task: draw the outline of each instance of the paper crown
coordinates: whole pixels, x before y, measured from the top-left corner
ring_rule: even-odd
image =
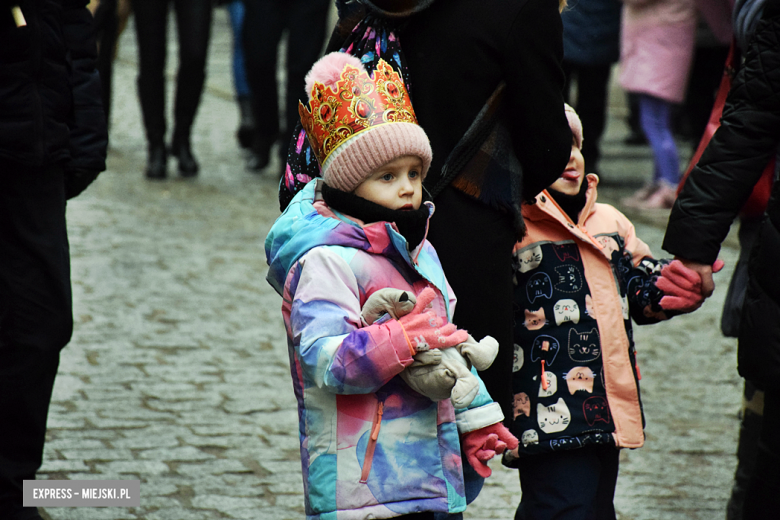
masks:
[[[309,107],[299,102],[299,113],[303,127],[321,167],[325,170],[329,157],[342,145],[364,132],[386,124],[403,123],[417,124],[417,120],[407,91],[402,78],[386,61],[380,58],[373,76],[370,76],[356,59],[353,65],[347,60],[340,62],[340,71],[335,81],[327,85],[315,79],[308,90],[309,98]]]

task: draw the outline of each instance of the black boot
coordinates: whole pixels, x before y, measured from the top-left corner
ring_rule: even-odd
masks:
[[[265,168],[270,163],[270,158],[271,144],[256,135],[255,134],[249,156],[246,162],[246,169],[253,172],[258,172]]]
[[[255,130],[255,123],[252,111],[251,100],[248,96],[242,96],[238,98],[239,116],[240,116],[238,130],[237,128],[236,136],[240,147],[244,149],[248,149],[252,146],[252,142],[254,138]]]
[[[191,151],[189,136],[175,132],[171,146],[171,154],[178,159],[178,168],[179,172],[182,177],[193,177],[197,175],[199,170],[199,166]]]
[[[147,164],[145,175],[148,179],[157,180],[165,179],[167,175],[167,154],[164,145],[149,145]]]

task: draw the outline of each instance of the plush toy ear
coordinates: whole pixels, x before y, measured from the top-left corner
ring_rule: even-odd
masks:
[[[311,94],[314,83],[320,83],[331,88],[336,91],[336,83],[340,80],[340,76],[346,64],[361,70],[365,70],[362,63],[359,58],[343,52],[333,52],[324,56],[314,64],[312,68],[307,74],[305,78],[305,85],[306,91],[309,101],[311,101]]]

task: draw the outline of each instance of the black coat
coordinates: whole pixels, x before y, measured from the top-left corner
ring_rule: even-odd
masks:
[[[21,166],[37,169],[60,163],[69,171],[104,171],[107,140],[106,123],[101,101],[100,81],[95,66],[96,53],[94,44],[91,13],[86,9],[87,0],[0,0],[0,170],[3,162],[11,162]],[[27,23],[27,27],[16,27],[10,14],[10,3],[19,4]]]
[[[571,134],[563,107],[564,76],[560,64],[563,56],[562,25],[556,0],[437,0],[424,10],[409,17],[398,33],[410,73],[411,95],[418,120],[429,137],[434,154],[429,172],[439,172],[447,157],[501,81],[506,81],[506,97],[509,123],[515,150],[523,170],[524,193],[530,196],[537,194],[557,179],[565,168],[571,152]]]
[[[765,9],[746,54],[745,63],[735,79],[725,105],[721,125],[686,182],[673,208],[663,245],[664,249],[675,255],[707,264],[713,263],[731,224],[759,179],[766,164],[777,151],[780,144],[780,0],[766,0]],[[760,234],[750,255],[748,287],[740,325],[738,358],[740,374],[765,388],[780,387],[780,277],[777,272],[780,261],[780,182],[775,182]]]

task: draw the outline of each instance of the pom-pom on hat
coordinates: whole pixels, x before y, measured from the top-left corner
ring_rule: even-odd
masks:
[[[577,147],[581,150],[583,141],[583,133],[582,124],[578,115],[574,109],[569,105],[565,103],[564,105],[565,111],[572,134]]]
[[[426,175],[432,156],[432,151],[426,134],[418,124],[402,78],[388,63],[380,59],[374,74],[369,75],[358,58],[342,52],[333,52],[320,59],[306,76],[306,86],[309,102],[308,107],[300,103],[299,112],[302,124],[321,168],[322,177],[329,186],[347,192],[352,192],[372,171],[398,157],[408,155],[419,156],[423,162],[422,177]]]

